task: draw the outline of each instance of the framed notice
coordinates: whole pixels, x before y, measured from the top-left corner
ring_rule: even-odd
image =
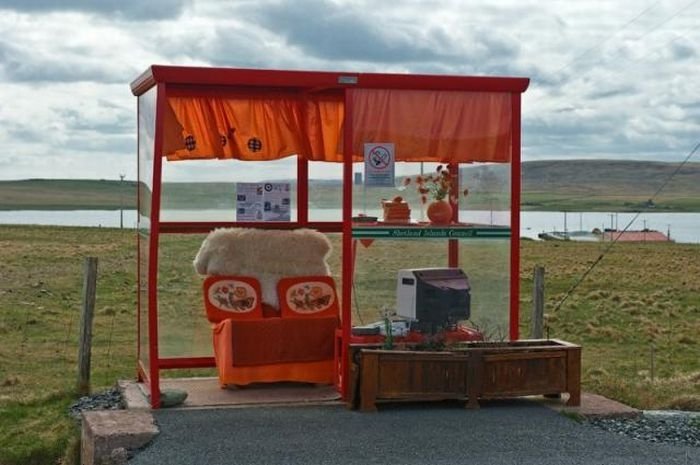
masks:
[[[263,221],[290,221],[290,183],[263,183]]]
[[[291,220],[290,216],[291,208],[290,183],[237,183],[236,198],[237,202],[236,211],[236,220],[240,222],[271,221],[280,221],[287,222]]]
[[[240,222],[246,222],[263,221],[263,193],[264,191],[262,183],[237,183],[236,188],[236,220]]]
[[[365,172],[365,186],[395,186],[395,152],[393,143],[364,143],[364,150]]]

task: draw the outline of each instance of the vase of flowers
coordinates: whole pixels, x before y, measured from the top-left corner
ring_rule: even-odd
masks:
[[[450,170],[443,165],[439,165],[435,173],[424,175],[416,176],[413,181],[411,177],[404,179],[404,187],[414,183],[419,194],[422,204],[428,204],[427,215],[432,224],[445,225],[451,223],[453,215],[453,208],[456,208],[457,195],[456,190],[456,182]],[[465,197],[468,193],[468,189],[464,189],[462,193]]]

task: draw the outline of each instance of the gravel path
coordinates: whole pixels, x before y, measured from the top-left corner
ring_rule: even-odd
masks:
[[[202,410],[160,410],[155,415],[162,432],[149,447],[138,454],[130,463],[137,465],[164,464],[175,465],[198,464],[300,464],[304,465],[323,464],[547,465],[641,465],[668,464],[691,465],[700,463],[700,448],[646,442],[611,433],[586,423],[578,423],[541,406],[525,402],[488,404],[480,410],[465,410],[454,405],[400,405],[383,407],[378,414],[365,414],[338,407],[259,408]]]

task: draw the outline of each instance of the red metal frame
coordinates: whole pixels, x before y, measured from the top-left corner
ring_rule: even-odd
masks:
[[[511,94],[511,113],[512,128],[511,151],[511,230],[510,255],[511,259],[510,268],[510,314],[509,318],[510,328],[510,340],[519,340],[519,299],[520,291],[519,287],[520,265],[520,211],[521,187],[521,94]]]
[[[304,159],[301,157],[297,157],[297,223],[301,226],[308,227],[308,179],[308,160]]]
[[[459,241],[451,238],[448,242],[448,266],[457,268],[459,265]],[[460,193],[460,189],[459,168],[458,164],[448,164],[448,169],[451,175],[452,183],[452,192]],[[454,200],[452,216],[452,222],[459,222],[459,194],[457,194]]]
[[[342,340],[340,367],[343,381],[348,379],[348,344],[351,332],[352,280],[354,255],[352,228],[353,147],[352,94],[354,88],[374,88],[502,92],[511,93],[512,124],[511,193],[510,306],[510,339],[518,339],[519,297],[520,154],[520,130],[521,94],[528,86],[530,80],[523,78],[510,78],[322,72],[152,66],[131,84],[134,95],[140,95],[157,85],[157,93],[151,211],[151,228],[149,240],[148,293],[149,368],[145,368],[139,357],[137,372],[139,379],[146,383],[151,395],[151,403],[154,408],[160,407],[160,369],[215,367],[213,357],[158,358],[158,247],[160,233],[206,233],[217,227],[245,227],[290,229],[302,226],[329,233],[342,233],[342,292],[341,296]],[[343,159],[343,216],[341,222],[310,222],[308,216],[308,161],[297,158],[297,221],[285,223],[189,222],[160,222],[162,175],[163,119],[167,95],[217,95],[255,89],[309,92],[344,92]],[[457,240],[448,240],[448,266],[459,266],[459,244]],[[449,167],[459,192],[459,165],[450,163]],[[143,316],[139,310],[137,321],[140,352],[140,320]],[[348,382],[342,382],[343,397],[347,396]],[[457,207],[453,213],[453,219],[457,221],[459,212]],[[137,247],[143,238],[137,237]],[[140,256],[136,265],[140,268]],[[139,181],[143,174],[139,171]]]
[[[250,222],[160,222],[161,233],[177,233],[190,234],[207,233],[216,228],[225,227],[253,227],[261,229],[294,229],[302,226],[315,229],[327,233],[339,233],[343,230],[342,222],[307,222],[298,221],[281,223],[273,222],[264,223]]]
[[[345,91],[344,114],[343,141],[343,223],[342,246],[342,282],[343,280],[341,303],[342,341],[341,360],[341,383],[343,399],[347,398],[349,382],[347,382],[349,373],[348,352],[351,333],[351,320],[352,288],[350,284],[353,274],[352,217],[353,163],[352,159],[353,145],[353,127],[352,116],[353,112],[352,89]]]
[[[527,89],[530,80],[526,78],[436,75],[381,74],[369,73],[301,71],[186,67],[153,65],[131,83],[132,94],[140,95],[157,83],[166,82],[170,84],[179,84],[194,88],[199,87],[223,86],[230,88],[236,86],[248,87],[291,88],[318,90],[345,88],[381,88],[404,89],[445,90],[522,93]]]
[[[137,286],[137,351],[136,364],[137,380],[142,383],[145,378],[145,371],[141,365],[141,317],[142,307],[140,287],[141,283],[141,232],[139,227],[140,219],[141,197],[141,188],[137,185],[137,231],[136,238]],[[139,150],[141,142],[141,132],[139,126],[141,119],[141,106],[137,103],[137,118],[136,122],[137,130],[137,180],[140,182],[142,176],[140,164],[140,154]]]
[[[151,223],[149,251],[149,277],[148,286],[149,300],[148,304],[149,314],[149,356],[151,405],[155,408],[159,408],[160,404],[160,370],[158,330],[158,297],[157,293],[158,269],[158,253],[160,229],[160,214],[162,175],[163,119],[165,111],[166,99],[165,84],[159,83],[157,90],[154,147],[153,183],[151,203]]]
[[[176,357],[171,358],[163,358],[159,359],[159,366],[163,369],[176,369],[199,368],[211,368],[216,366],[214,357]]]

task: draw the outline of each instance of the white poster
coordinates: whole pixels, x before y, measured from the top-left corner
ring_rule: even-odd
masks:
[[[236,220],[240,222],[246,222],[263,221],[263,193],[264,191],[262,183],[237,183],[236,189]]]
[[[364,150],[365,172],[365,186],[395,186],[395,175],[394,171],[395,167],[395,152],[393,143],[364,143]]]
[[[290,183],[263,183],[263,221],[290,221]]]

